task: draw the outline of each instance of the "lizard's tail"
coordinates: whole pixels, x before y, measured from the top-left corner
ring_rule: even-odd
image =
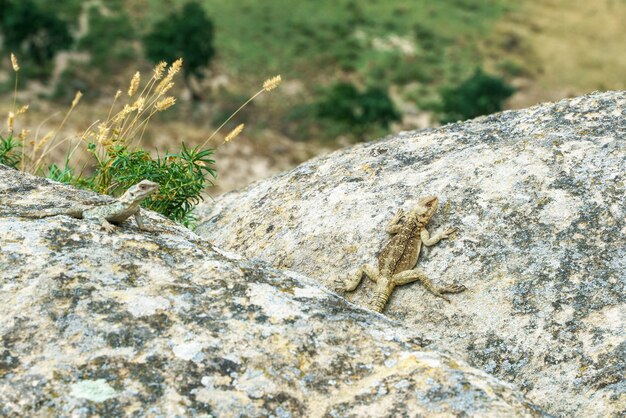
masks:
[[[390,296],[390,292],[383,291],[379,290],[376,290],[372,298],[371,303],[371,309],[379,313],[383,311],[386,304]]]
[[[32,218],[37,219],[55,216],[60,215],[66,215],[78,219],[82,219],[83,215],[83,208],[46,208],[48,209],[39,210],[31,212],[23,213],[19,214],[18,216],[26,218]]]

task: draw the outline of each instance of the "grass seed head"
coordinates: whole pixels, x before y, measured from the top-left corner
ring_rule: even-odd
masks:
[[[7,121],[7,125],[9,132],[13,132],[14,122],[15,118],[15,114],[13,112],[9,112],[8,115]]]
[[[54,135],[54,131],[50,131],[40,140],[36,143],[35,148],[35,152],[39,151]]]
[[[176,100],[173,96],[169,96],[168,97],[160,101],[155,104],[155,108],[158,112],[163,111],[172,106],[175,104]]]
[[[155,66],[154,71],[153,78],[156,80],[160,80],[163,76],[164,69],[166,68],[167,64],[165,61],[161,61],[160,63]]]
[[[237,137],[243,130],[245,126],[246,125],[242,123],[236,127],[225,137],[224,142],[228,142]]]
[[[18,72],[20,68],[19,65],[18,61],[16,57],[12,52],[10,55],[13,70],[16,72]]]
[[[172,81],[174,76],[181,70],[183,61],[182,58],[177,59],[168,69],[167,75],[161,81],[156,88],[156,92],[160,95],[162,95],[170,89],[171,89],[173,85]]]
[[[263,84],[263,89],[268,92],[274,89],[280,84],[282,80],[280,75],[278,75],[274,77],[266,80]]]
[[[143,111],[145,103],[145,97],[141,96],[135,101],[135,102],[132,107],[137,110],[138,113],[141,113]]]
[[[26,138],[27,138],[30,133],[30,130],[28,129],[22,129],[19,135],[18,134],[18,139],[23,142],[24,142]]]
[[[132,78],[131,81],[128,91],[128,96],[131,97],[137,92],[140,82],[140,73],[141,72],[137,71]]]
[[[77,91],[71,105],[71,108],[77,107],[76,106],[80,101],[83,95],[81,91]]]

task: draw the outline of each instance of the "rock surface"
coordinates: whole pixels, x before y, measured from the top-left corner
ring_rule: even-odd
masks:
[[[303,276],[282,272],[222,251],[191,232],[149,212],[147,223],[158,232],[142,233],[131,221],[107,235],[97,223],[60,216],[35,220],[17,216],[32,209],[93,200],[93,195],[0,166],[0,416],[57,416],[244,417],[267,416],[281,417],[410,416],[543,416],[511,386],[467,364],[421,338],[420,333],[351,304]]]
[[[626,292],[626,92],[606,92],[545,104],[519,111],[510,111],[436,129],[406,133],[339,151],[306,163],[289,172],[255,184],[240,193],[226,194],[201,214],[206,221],[196,231],[223,248],[303,273],[330,287],[335,276],[344,276],[362,264],[372,262],[388,238],[383,228],[399,208],[409,209],[421,195],[439,195],[442,204],[428,227],[432,232],[451,225],[459,229],[454,236],[423,252],[417,266],[436,282],[463,283],[469,291],[452,296],[450,305],[426,292],[417,282],[396,289],[384,313],[462,355],[471,364],[519,386],[533,401],[556,415],[590,417],[626,415]],[[366,305],[373,285],[366,280],[348,299]]]

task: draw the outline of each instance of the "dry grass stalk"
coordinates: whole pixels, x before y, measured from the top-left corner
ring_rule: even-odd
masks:
[[[77,91],[73,100],[71,104],[71,109],[75,108],[80,101],[82,97],[82,92],[78,91]]]
[[[17,73],[20,69],[18,61],[16,57],[12,52],[10,55],[10,57],[11,61],[13,70]]]
[[[34,150],[35,153],[45,146],[54,135],[54,131],[50,131],[40,140],[36,143]]]
[[[19,135],[18,134],[18,139],[23,142],[25,142],[26,139],[30,133],[30,130],[28,129],[22,129]]]
[[[262,89],[253,95],[234,112],[211,134],[200,147],[201,149],[206,147],[206,146],[211,140],[237,113],[258,96],[264,92],[268,92],[274,89],[279,85],[282,80],[280,75],[271,78],[264,81]]]
[[[137,92],[140,82],[140,73],[141,72],[137,71],[132,78],[131,81],[128,91],[128,96],[131,97]]]
[[[236,127],[227,135],[226,136],[224,140],[224,143],[229,142],[233,139],[237,137],[243,130],[245,126],[246,125],[242,123]]]
[[[274,89],[280,84],[282,80],[280,75],[278,75],[274,77],[267,80],[263,83],[263,89],[268,92]]]
[[[156,103],[154,107],[156,111],[160,112],[165,110],[174,105],[176,101],[176,99],[172,96],[168,96],[168,97]]]
[[[183,61],[181,57],[173,63],[169,68],[166,76],[161,81],[156,88],[156,92],[161,95],[165,94],[173,85],[172,81],[174,76],[181,70]]]
[[[12,133],[14,128],[15,114],[15,113],[11,111],[11,112],[8,113],[7,121],[7,125],[9,133]]]
[[[165,61],[161,61],[160,63],[155,66],[153,76],[154,80],[159,80],[162,78],[165,67],[166,69],[167,64]]]

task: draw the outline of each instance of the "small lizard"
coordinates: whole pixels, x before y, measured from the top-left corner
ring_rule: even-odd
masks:
[[[382,312],[395,286],[407,284],[417,280],[421,282],[429,292],[446,300],[450,301],[443,293],[458,293],[467,289],[462,285],[447,285],[440,287],[435,286],[420,270],[414,269],[418,259],[422,243],[428,246],[434,245],[454,232],[456,228],[449,228],[431,237],[426,226],[438,207],[438,198],[433,196],[421,198],[414,208],[406,214],[401,208],[387,226],[386,231],[393,236],[378,256],[378,267],[367,264],[361,267],[344,282],[338,279],[334,282],[337,291],[354,291],[365,274],[377,284],[371,301],[371,308],[378,312]]]
[[[147,180],[142,181],[131,187],[116,201],[111,203],[94,206],[83,205],[67,208],[58,208],[28,213],[20,216],[31,218],[41,218],[59,215],[66,215],[74,218],[81,219],[98,220],[101,224],[102,228],[109,232],[114,231],[114,225],[119,225],[132,215],[135,219],[139,228],[148,231],[152,231],[144,225],[140,210],[140,203],[151,194],[157,191],[159,187],[158,183]]]

